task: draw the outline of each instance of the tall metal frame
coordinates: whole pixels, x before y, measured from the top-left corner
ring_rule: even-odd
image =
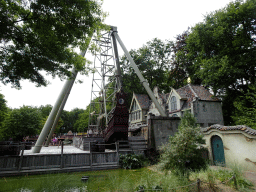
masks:
[[[117,74],[118,69],[117,65],[119,65],[118,54],[115,50],[112,35],[111,37],[111,31],[109,32],[102,33],[100,39],[93,39],[99,49],[99,52],[95,53],[94,58],[94,70],[92,82],[91,95],[89,122],[88,123],[89,133],[93,133],[95,135],[102,135],[101,123],[104,123],[104,128],[107,124],[111,117],[111,112],[114,106],[115,94],[120,87],[121,83]]]

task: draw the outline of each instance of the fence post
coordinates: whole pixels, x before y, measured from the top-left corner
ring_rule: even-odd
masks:
[[[234,180],[235,189],[237,190],[238,188],[236,177],[235,173],[233,176]]]
[[[198,192],[200,192],[200,179],[197,179],[197,186]]]
[[[19,164],[18,171],[20,171],[22,166],[23,156],[24,154],[25,144],[22,144],[22,150]]]
[[[92,167],[93,161],[92,155],[91,142],[89,142],[89,146],[90,154],[90,165],[92,171]]]
[[[119,141],[117,141],[116,143],[115,141],[117,155],[117,163],[119,166]]]
[[[61,169],[65,167],[64,166],[63,153],[64,143],[62,140],[61,145],[61,163],[60,167]]]

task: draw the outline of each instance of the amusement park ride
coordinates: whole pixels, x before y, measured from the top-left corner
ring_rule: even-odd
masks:
[[[149,86],[147,81],[144,78],[118,35],[116,27],[110,26],[110,31],[102,33],[101,38],[99,39],[94,39],[100,50],[95,56],[94,65],[94,69],[92,85],[88,132],[98,136],[103,137],[106,143],[111,143],[118,140],[128,140],[128,125],[129,113],[126,104],[126,95],[123,91],[122,86],[122,82],[117,45],[117,41],[119,43],[130,63],[151,99],[155,104],[161,116],[166,116],[162,108],[155,97]],[[46,146],[47,146],[54,132],[56,126],[66,102],[78,72],[77,72],[75,68],[72,70],[73,78],[68,80],[67,80],[45,124],[32,151],[34,153],[40,153],[41,148],[48,135]],[[81,52],[81,56],[85,55],[86,51]],[[108,110],[108,106],[112,106],[112,109]],[[92,99],[97,98],[99,99]]]

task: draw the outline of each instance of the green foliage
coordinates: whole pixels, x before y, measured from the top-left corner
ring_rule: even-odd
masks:
[[[69,118],[69,113],[71,112],[64,110],[63,110],[61,114],[61,119],[63,120],[63,124],[61,128],[60,129],[60,133],[68,133],[69,130],[72,130],[73,125],[70,123]]]
[[[74,47],[84,51],[89,45],[91,36],[95,29],[98,34],[100,29],[104,29],[108,28],[102,23],[106,15],[101,8],[102,1],[82,1],[50,0],[46,1],[38,0],[33,1],[21,0],[1,0],[0,23],[0,45],[0,63],[1,67],[0,80],[3,84],[10,83],[16,87],[20,88],[20,80],[27,79],[34,83],[38,86],[43,85],[47,85],[47,81],[41,74],[42,70],[54,76],[58,76],[61,78],[68,77],[72,77],[70,70],[73,66],[79,71],[85,72],[88,68],[85,64],[86,60],[74,51]]]
[[[251,87],[248,88],[250,88],[244,96],[239,97],[235,102],[234,100],[234,105],[236,109],[234,116],[232,116],[233,120],[234,120],[235,124],[240,125],[246,125],[254,129],[256,129],[256,115],[255,117],[256,111],[256,87],[249,86]]]
[[[89,118],[89,111],[87,108],[82,114],[81,112],[78,116],[78,119],[76,121],[74,125],[74,129],[78,131],[79,132],[86,132],[88,128]]]
[[[197,187],[194,183],[198,177],[203,181],[207,182],[207,170],[191,174],[190,181],[185,178],[181,178],[171,173],[165,174],[152,171],[147,168],[140,168],[142,169],[131,170],[127,169],[127,170],[122,169],[108,170],[92,171],[72,173],[37,175],[29,175],[17,177],[5,177],[0,180],[1,190],[4,191],[75,191],[135,191],[143,188],[145,191],[160,190],[168,192],[171,191],[197,191]],[[224,170],[211,170],[216,180],[220,171],[227,173],[223,181],[226,181],[231,178],[230,173],[232,171]],[[89,180],[85,183],[81,181],[82,176],[89,176]],[[240,187],[239,190],[244,189],[250,189],[249,187],[245,188]],[[193,184],[188,187],[179,188],[185,186],[191,184]]]
[[[48,104],[44,106],[42,104],[39,108],[39,109],[41,112],[43,118],[48,117],[53,107],[51,106],[53,105]]]
[[[24,106],[19,109],[14,109],[8,112],[8,113],[3,123],[3,125],[0,131],[1,135],[7,140],[11,138],[16,141],[22,141],[24,136],[32,136],[40,133],[41,128],[41,122],[42,118],[41,113],[37,108],[29,106]]]
[[[85,110],[83,109],[76,108],[72,110],[69,112],[69,126],[70,124],[69,128],[71,128],[67,131],[71,130],[73,132],[77,132],[80,131],[76,129],[79,127],[75,126],[76,121],[79,119],[79,115],[83,113],[84,113]]]
[[[64,123],[62,119],[63,118],[60,118],[56,126],[54,133],[60,133],[60,129],[63,125]],[[45,117],[41,119],[41,123],[40,127],[43,128],[48,118],[48,116]]]
[[[146,80],[147,80],[151,89],[152,89],[156,86],[158,86],[160,90],[165,90],[163,91],[170,92],[170,86],[168,83],[168,75],[169,77],[168,71],[171,67],[170,65],[172,41],[168,41],[164,42],[156,38],[148,42],[142,47],[137,50],[132,50],[129,52],[131,56]],[[122,77],[124,92],[128,94],[129,98],[127,103],[130,103],[132,96],[133,92],[142,94],[146,92],[135,72],[133,68],[131,67],[129,62],[125,55],[123,56],[120,61]]]
[[[239,191],[246,191],[250,190],[253,185],[252,183],[245,178],[242,170],[240,166],[239,166],[235,164],[231,166],[231,169],[227,168],[219,167],[209,167],[205,170],[199,171],[201,172],[196,172],[192,173],[190,179],[195,180],[200,177],[200,180],[208,183],[208,187],[214,190],[218,189],[218,184],[217,180],[218,180],[226,185],[231,186],[229,187],[235,188],[235,186],[234,179],[232,178],[235,174],[238,187],[237,185]]]
[[[140,185],[136,187],[135,190],[137,191],[144,192],[144,190],[146,191],[150,190],[149,191],[153,190],[151,191],[161,191],[164,189],[160,186],[158,185],[151,187],[153,188],[148,188],[144,185]]]
[[[192,29],[186,41],[186,48],[188,51],[187,57],[193,62],[194,73],[202,79],[203,84],[210,85],[216,94],[221,89],[226,89],[230,88],[235,89],[240,89],[249,84],[254,83],[256,79],[255,74],[256,45],[255,42],[256,29],[255,31],[256,4],[255,0],[248,0],[244,2],[239,0],[229,4],[223,9],[214,12],[205,16],[204,22],[199,23],[194,27]]]
[[[142,167],[147,163],[147,159],[142,155],[132,154],[128,154],[124,155],[120,155],[119,159],[119,163],[122,168],[125,169],[137,169]]]
[[[165,170],[173,170],[176,174],[180,174],[188,177],[190,171],[194,171],[207,168],[207,161],[202,156],[202,152],[203,148],[200,145],[205,144],[205,140],[204,140],[199,128],[195,123],[195,118],[188,112],[186,112],[179,125],[178,132],[176,132],[174,136],[170,137],[168,144],[163,148],[163,152],[161,156],[160,167]]]
[[[7,102],[4,98],[4,95],[2,94],[0,94],[0,128],[2,126],[2,122],[3,122],[6,116],[6,114],[8,110],[7,105],[6,106]]]
[[[178,64],[179,70],[185,70],[187,74],[191,79],[193,84],[203,84],[211,88],[216,96],[222,97],[223,104],[224,120],[225,125],[229,125],[239,122],[235,119],[230,117],[235,115],[236,108],[241,108],[236,102],[234,105],[233,101],[240,100],[240,96],[244,96],[243,93],[246,93],[250,85],[255,85],[256,79],[255,73],[256,65],[256,30],[255,26],[256,10],[256,0],[245,0],[247,1],[238,0],[229,3],[225,8],[213,12],[205,16],[204,21],[197,24],[191,29],[182,34],[180,42],[182,46],[175,53],[174,61]],[[247,116],[247,112],[242,114],[243,117]],[[249,113],[253,111],[248,111]]]

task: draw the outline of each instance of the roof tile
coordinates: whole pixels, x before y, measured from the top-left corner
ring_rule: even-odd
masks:
[[[138,102],[139,102],[140,107],[143,109],[149,109],[150,101],[148,95],[144,94],[135,94],[134,92],[135,97],[136,97]]]

